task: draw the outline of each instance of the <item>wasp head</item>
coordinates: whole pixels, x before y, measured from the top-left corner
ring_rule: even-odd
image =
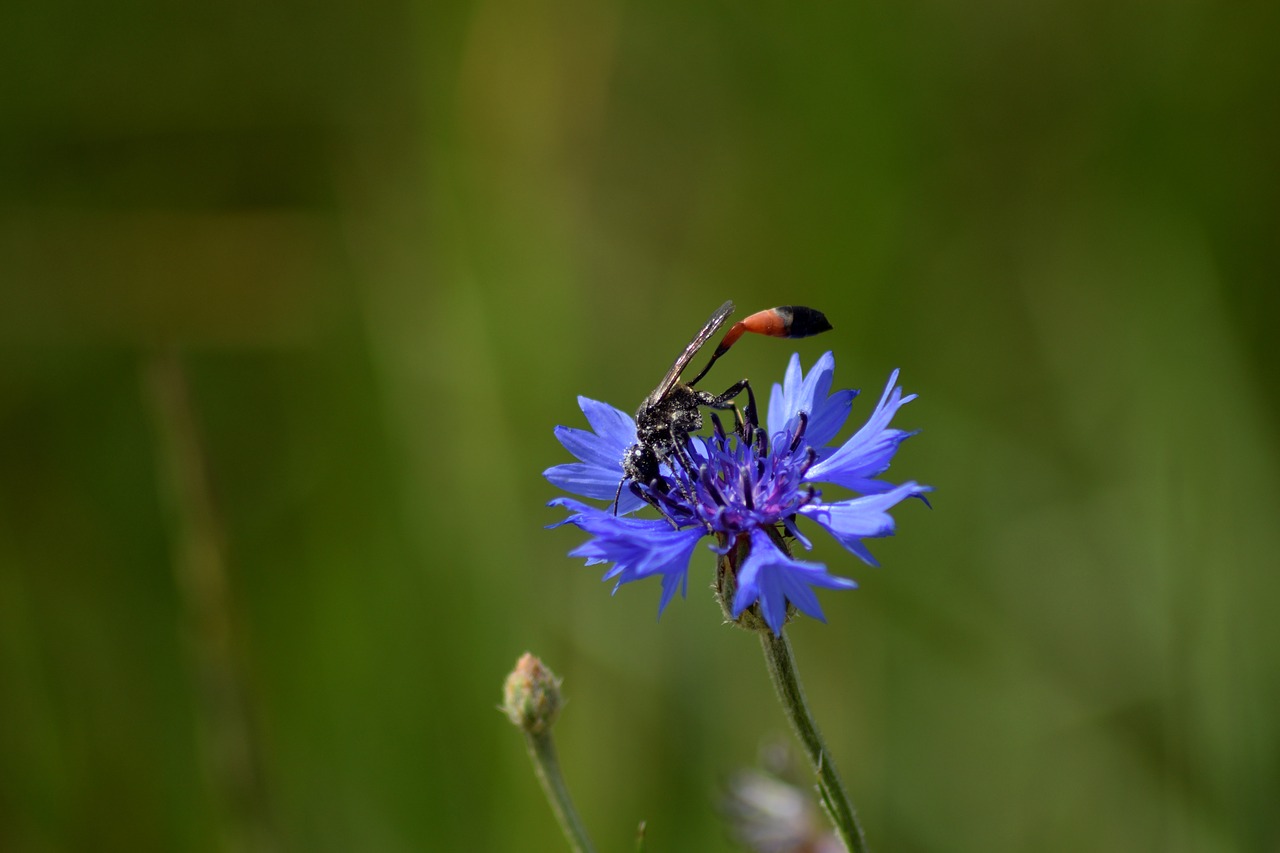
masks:
[[[647,485],[659,478],[659,461],[657,455],[652,446],[646,443],[639,442],[632,445],[625,451],[622,461],[622,466],[624,478],[639,483]]]

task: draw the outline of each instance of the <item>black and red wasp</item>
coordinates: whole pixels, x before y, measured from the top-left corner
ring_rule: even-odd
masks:
[[[718,395],[692,387],[707,374],[711,366],[746,332],[777,337],[804,338],[832,329],[822,312],[803,306],[782,306],[758,312],[733,325],[718,345],[706,366],[688,383],[681,383],[680,375],[707,341],[718,331],[735,309],[732,299],[718,308],[677,358],[658,385],[641,403],[636,413],[636,442],[625,451],[622,461],[623,474],[614,503],[614,513],[622,487],[628,482],[651,485],[660,480],[659,464],[673,454],[683,460],[683,447],[691,434],[704,426],[700,407],[722,410],[734,410],[739,430],[749,439],[749,430],[758,425],[754,392],[745,377]],[[749,397],[744,417],[737,409],[734,400],[744,389]]]

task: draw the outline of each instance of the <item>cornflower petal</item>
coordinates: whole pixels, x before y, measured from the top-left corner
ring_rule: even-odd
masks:
[[[635,440],[635,422],[628,414],[609,405],[580,395],[578,402],[594,432],[562,426],[555,429],[556,437],[566,449],[581,461],[554,466],[544,471],[544,476],[554,485],[568,492],[585,497],[611,501],[618,495],[618,514],[627,514],[645,504],[625,487],[619,495],[619,484],[624,480],[621,461],[626,450]]]
[[[698,528],[676,530],[662,522],[662,529],[652,529],[647,532],[629,531],[629,535],[604,536],[596,531],[594,542],[603,560],[616,564],[602,579],[616,579],[615,592],[621,585],[655,575],[662,576],[662,593],[658,608],[658,616],[662,613],[677,589],[687,590],[687,571],[693,550],[705,533]]]
[[[805,437],[806,444],[818,450],[820,458],[834,451],[825,447],[841,429],[849,416],[853,400],[858,394],[857,390],[844,389],[829,395],[834,373],[834,355],[828,351],[815,364],[806,377],[803,373],[798,354],[793,353],[782,385],[773,384],[766,421],[769,435],[774,436],[785,431],[802,411],[808,415]]]
[[[662,593],[658,610],[659,616],[677,591],[687,592],[687,570],[692,551],[705,532],[702,528],[675,529],[665,520],[627,518],[562,498],[558,503],[576,511],[566,520],[593,536],[569,554],[586,559],[589,565],[606,562],[614,564],[604,575],[603,580],[616,580],[614,591],[624,584],[655,575],[662,576]]]
[[[594,499],[611,500],[617,492],[618,485],[622,478],[621,469],[615,474],[605,471],[598,466],[582,463],[568,463],[555,466],[544,471],[544,477],[554,485],[570,493]],[[625,498],[630,493],[624,489],[621,497]],[[623,505],[620,497],[620,513]]]
[[[793,353],[784,374],[783,384],[773,383],[766,418],[767,429],[770,437],[784,431],[789,421],[802,409],[798,399],[804,378],[798,353]]]
[[[585,519],[588,523],[597,516],[613,519],[620,525],[630,525],[638,529],[647,529],[656,524],[665,524],[658,519],[644,519],[612,515],[611,509],[605,510],[568,497],[557,497],[548,502],[548,506],[570,509],[571,515],[559,521],[545,526],[549,529],[571,524],[582,527],[579,522]]]
[[[555,436],[566,450],[586,464],[606,469],[616,468],[621,472],[621,467],[618,463],[622,455],[614,443],[592,432],[571,427],[559,426],[554,429]]]
[[[861,539],[886,537],[894,534],[895,522],[889,514],[888,509],[905,499],[923,494],[932,489],[909,481],[884,493],[855,498],[830,504],[815,502],[802,507],[799,512],[825,529],[845,547],[870,565],[876,566],[880,565],[862,543]]]
[[[736,619],[747,608],[758,601],[763,618],[775,634],[779,634],[785,621],[788,600],[808,616],[825,622],[825,617],[810,586],[821,586],[829,588],[855,588],[857,583],[848,579],[828,574],[824,565],[794,560],[781,551],[764,530],[757,528],[750,533],[751,548],[736,577],[738,586],[731,612]]]
[[[832,483],[864,493],[883,490],[867,481],[886,471],[899,444],[916,432],[888,428],[888,424],[898,409],[915,398],[914,394],[903,396],[901,388],[896,385],[899,370],[894,370],[876,407],[866,424],[833,453],[822,459],[807,472],[807,480]]]
[[[606,439],[620,450],[624,450],[635,441],[636,427],[634,419],[627,413],[609,404],[593,400],[584,396],[578,396],[579,405],[593,431],[598,435]]]

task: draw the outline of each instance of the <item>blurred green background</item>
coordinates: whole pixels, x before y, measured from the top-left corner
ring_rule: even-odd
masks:
[[[860,592],[822,596],[830,624],[799,621],[791,630],[811,697],[876,850],[1280,850],[1280,605],[1275,327],[1280,316],[1279,6],[1273,3],[631,4],[584,2],[172,4],[129,0],[7,7],[0,30],[0,631],[0,850],[556,851],[564,848],[515,731],[495,709],[505,673],[530,648],[563,676],[570,701],[558,729],[564,767],[601,850],[628,850],[636,822],[648,820],[650,851],[730,850],[713,804],[726,775],[784,729],[754,639],[720,624],[707,556],[693,564],[689,594],[656,622],[657,582],[618,592],[566,555],[581,534],[560,528],[541,470],[567,460],[551,428],[581,424],[578,393],[632,409],[711,310],[728,297],[744,312],[791,301],[825,309],[836,332],[797,345],[806,362],[835,349],[838,385],[865,389],[853,416],[861,420],[892,367],[920,397],[898,422],[924,431],[902,447],[891,476],[935,484],[934,508],[900,507],[897,538],[873,543],[879,571],[820,541],[815,558],[863,583]],[[780,378],[791,344],[751,338],[717,372],[765,387]]]

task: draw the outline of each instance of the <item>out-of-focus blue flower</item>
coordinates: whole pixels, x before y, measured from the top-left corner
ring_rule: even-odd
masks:
[[[911,482],[898,485],[878,480],[903,440],[913,434],[887,426],[897,410],[915,397],[902,395],[895,371],[868,422],[842,445],[828,446],[848,418],[855,391],[830,392],[835,359],[826,352],[805,377],[798,356],[793,356],[782,385],[774,385],[764,429],[756,429],[747,436],[726,433],[715,417],[712,435],[690,437],[681,454],[671,454],[654,484],[631,483],[622,490],[616,515],[611,504],[622,478],[622,456],[635,439],[635,421],[612,406],[583,398],[578,400],[594,432],[558,427],[556,437],[582,462],[554,467],[544,473],[551,482],[576,495],[610,501],[604,509],[564,497],[551,501],[571,512],[562,522],[578,526],[592,537],[570,553],[593,563],[612,563],[604,578],[620,585],[654,575],[663,578],[659,615],[677,591],[686,593],[689,558],[701,537],[712,535],[711,551],[724,555],[746,542],[746,555],[738,568],[731,613],[734,619],[755,604],[772,632],[781,632],[789,604],[813,618],[825,621],[813,588],[854,588],[854,581],[829,574],[823,565],[792,559],[783,537],[788,534],[807,549],[811,546],[795,524],[801,515],[813,521],[866,563],[877,565],[862,540],[893,535],[895,523],[887,511],[905,498],[924,495],[931,488]],[[859,496],[827,504],[814,483],[836,483]],[[647,502],[659,508],[662,519],[639,519],[627,515]]]

